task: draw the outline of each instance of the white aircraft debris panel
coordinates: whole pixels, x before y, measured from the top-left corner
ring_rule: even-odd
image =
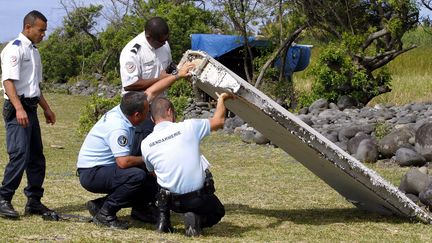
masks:
[[[350,202],[360,209],[387,215],[396,215],[409,218],[416,218],[426,223],[432,223],[432,216],[414,203],[402,192],[375,172],[367,167],[334,144],[294,115],[286,110],[264,94],[204,52],[188,50],[184,55],[178,66],[180,67],[187,61],[195,62],[196,66],[192,73],[192,78],[197,87],[216,99],[215,92],[222,92],[226,91],[234,93],[238,98],[226,102],[226,107],[240,117],[293,157],[329,185]]]

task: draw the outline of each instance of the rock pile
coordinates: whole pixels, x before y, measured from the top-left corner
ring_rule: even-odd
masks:
[[[399,188],[402,191],[414,202],[419,205],[425,207],[431,211],[432,207],[432,178],[429,174],[428,167],[412,167],[404,176],[401,181]]]
[[[432,103],[414,103],[401,106],[384,105],[380,104],[372,107],[353,108],[348,99],[341,99],[338,104],[330,103],[324,99],[316,100],[310,107],[302,109],[298,115],[300,119],[362,162],[374,162],[385,159],[400,166],[422,166],[432,160]],[[227,118],[223,132],[239,134],[244,142],[262,144],[271,143],[263,135],[245,123],[237,116]],[[210,118],[214,110],[212,104],[204,102],[189,105],[184,114],[185,118],[195,117],[200,118]]]
[[[44,86],[44,89],[52,90],[56,92],[65,93],[75,95],[82,95],[86,96],[91,95],[96,95],[102,97],[111,98],[121,93],[121,85],[108,85],[100,83],[96,86],[91,85],[90,81],[86,80],[81,80],[71,85],[69,84],[59,84],[61,83],[48,84]]]

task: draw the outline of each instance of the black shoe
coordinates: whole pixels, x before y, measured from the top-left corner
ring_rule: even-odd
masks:
[[[195,236],[200,236],[202,233],[201,223],[201,219],[200,216],[192,212],[188,212],[184,214],[184,218],[185,232],[186,236],[192,237]]]
[[[131,213],[131,217],[136,220],[140,221],[144,223],[156,224],[157,220],[157,216],[158,210],[155,206],[149,206],[147,207],[139,207],[141,208],[136,207],[132,207]]]
[[[90,215],[94,217],[99,211],[101,209],[106,198],[107,197],[101,197],[103,198],[99,198],[92,200],[91,200],[86,203],[86,207],[88,210],[90,214]]]
[[[2,199],[0,199],[0,215],[8,218],[15,219],[19,218],[19,214],[18,213],[13,207],[10,201]]]
[[[102,208],[93,218],[93,222],[97,225],[101,226],[105,226],[114,229],[120,229],[125,230],[129,228],[129,226],[127,222],[121,221],[114,215],[108,215]]]
[[[25,215],[49,215],[53,213],[54,211],[48,208],[43,204],[41,203],[40,199],[29,198],[25,207]]]

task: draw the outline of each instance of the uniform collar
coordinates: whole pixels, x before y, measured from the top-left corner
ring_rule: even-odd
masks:
[[[154,131],[158,131],[163,129],[172,124],[174,123],[169,121],[164,121],[162,122],[161,122],[155,125],[154,130]]]
[[[130,127],[134,127],[133,125],[121,110],[120,107],[120,105],[117,105],[116,109],[117,111],[120,115],[127,123],[128,126]]]
[[[151,46],[146,37],[145,32],[145,31],[141,34],[143,34],[144,41],[143,39],[145,45],[147,45],[153,52],[155,49],[155,48]]]
[[[30,46],[35,47],[31,41],[31,40],[28,39],[24,34],[20,33],[19,34],[18,39],[22,42],[23,46]]]

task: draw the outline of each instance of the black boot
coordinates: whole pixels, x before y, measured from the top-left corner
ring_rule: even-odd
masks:
[[[198,215],[192,212],[188,212],[184,214],[184,218],[185,232],[186,236],[192,237],[195,236],[200,236],[202,233],[201,221],[201,217]]]
[[[0,215],[9,218],[14,219],[18,219],[19,217],[19,215],[17,211],[15,211],[15,210],[10,201],[11,200],[2,199],[4,198],[0,197]]]
[[[102,207],[105,201],[107,196],[105,196],[103,197],[88,201],[86,204],[86,208],[87,208],[91,216],[95,216]]]
[[[173,232],[173,229],[171,225],[170,216],[169,202],[170,192],[166,190],[162,189],[161,189],[157,195],[157,199],[156,204],[159,210],[158,221],[157,219],[156,227],[156,231],[157,231],[161,233],[166,233]]]
[[[122,221],[118,220],[117,216],[115,214],[109,213],[103,206],[93,218],[93,222],[97,225],[102,226],[104,226],[115,229],[121,229],[125,230],[129,228],[129,226],[127,222]]]
[[[50,209],[43,204],[41,202],[39,198],[29,198],[25,207],[25,215],[40,215],[46,220],[50,220],[57,221],[60,219],[59,218],[58,214],[54,211]]]

